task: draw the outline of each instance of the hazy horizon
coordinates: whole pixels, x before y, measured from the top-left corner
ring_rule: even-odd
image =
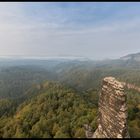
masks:
[[[139,44],[140,28],[140,2],[130,2],[132,3],[126,2],[58,2],[27,2],[0,2],[0,56],[16,56],[23,57],[21,56],[34,57],[80,57],[92,59],[96,60],[111,59],[117,59],[128,54],[140,52]]]

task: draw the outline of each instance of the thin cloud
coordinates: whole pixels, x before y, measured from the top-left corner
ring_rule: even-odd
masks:
[[[95,59],[112,58],[117,58],[123,55],[128,53],[140,51],[139,46],[140,26],[140,16],[136,13],[140,13],[140,4],[136,4],[132,3],[132,6],[127,3],[119,4],[121,3],[85,3],[85,5],[81,3],[71,3],[66,4],[62,3],[49,3],[32,3],[0,3],[0,55],[16,55],[45,56],[58,56],[65,55],[82,56],[91,58]]]

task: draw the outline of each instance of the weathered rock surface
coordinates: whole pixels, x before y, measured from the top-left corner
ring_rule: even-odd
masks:
[[[126,94],[124,91],[125,84],[118,81],[113,77],[107,77],[103,79],[102,88],[99,99],[99,106],[98,123],[98,127],[94,133],[92,137],[95,138],[128,138],[129,136],[127,126],[127,113],[126,98]]]
[[[87,138],[91,138],[93,135],[92,127],[87,124],[84,124],[85,134]]]

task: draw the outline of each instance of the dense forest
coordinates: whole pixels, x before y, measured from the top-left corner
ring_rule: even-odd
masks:
[[[83,125],[86,124],[90,125],[94,131],[97,127],[98,105],[98,98],[101,87],[102,82],[102,78],[106,76],[113,76],[122,81],[134,84],[140,87],[140,63],[135,61],[130,60],[126,61],[120,60],[111,60],[98,62],[94,61],[62,60],[1,60],[0,67],[0,137],[16,137],[51,138],[68,138],[72,137],[79,138],[85,138],[85,133]],[[140,137],[140,93],[134,90],[127,90],[128,118],[128,122],[129,132],[131,137]]]

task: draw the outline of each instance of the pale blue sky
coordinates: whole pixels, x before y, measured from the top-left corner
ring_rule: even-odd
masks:
[[[0,5],[0,55],[14,55],[37,56],[79,56],[97,59],[114,58],[118,58],[129,53],[140,52],[140,3],[124,2],[60,2],[22,2],[18,3],[18,2],[7,3],[1,2]]]

